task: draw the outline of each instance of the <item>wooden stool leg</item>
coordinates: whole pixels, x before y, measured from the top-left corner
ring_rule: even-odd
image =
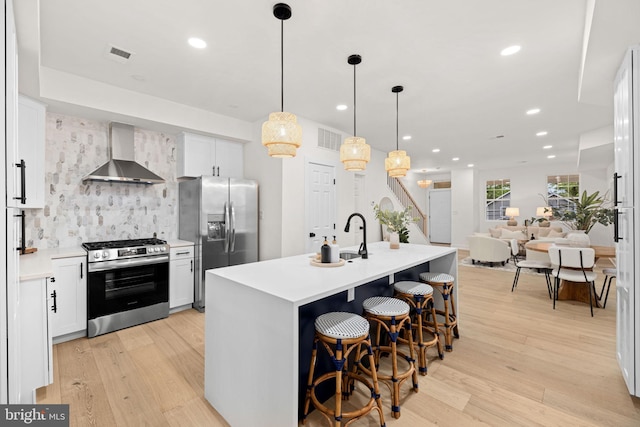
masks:
[[[418,343],[418,369],[421,375],[427,375],[427,368],[426,347],[424,344],[423,328],[422,317],[422,312],[424,308],[426,301],[421,295],[414,295],[415,303],[415,312],[417,328],[416,334]]]
[[[385,426],[382,403],[380,393],[378,380],[377,375],[377,369],[375,369],[375,362],[372,348],[370,335],[366,342],[369,362],[371,368],[370,370],[373,384],[374,392],[374,396],[376,403],[376,408],[379,414],[380,420],[380,426],[383,427]],[[356,360],[360,360],[359,356],[361,351],[358,348],[358,356]]]
[[[342,342],[338,339],[336,346],[334,361],[336,378],[335,376],[335,403],[334,426],[339,427],[341,426],[342,414],[342,390],[343,386],[342,381],[342,373],[344,364]]]
[[[455,322],[453,328],[453,333],[455,337],[455,338],[459,338],[458,326],[457,321],[457,314],[455,304],[455,299],[453,289],[454,291],[454,285],[452,282],[449,286],[449,295],[451,307],[451,315],[452,315]]]
[[[305,425],[306,418],[309,412],[309,408],[311,397],[311,390],[313,386],[313,378],[315,366],[317,358],[317,354],[318,338],[316,334],[313,342],[312,353],[309,372],[307,386],[305,401],[304,410],[302,420],[302,424]]]
[[[440,339],[440,327],[437,321],[437,314],[432,296],[430,303],[429,302],[431,316],[433,317],[433,329],[438,339],[437,342],[438,353],[441,360],[444,358],[444,352],[443,345]],[[426,311],[425,314],[429,314]]]

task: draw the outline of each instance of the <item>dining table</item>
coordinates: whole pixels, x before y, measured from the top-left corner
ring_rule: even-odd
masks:
[[[583,302],[588,304],[590,302],[589,289],[581,282],[574,282],[563,280],[558,289],[558,300],[573,300]],[[595,262],[597,262],[599,258],[611,258],[615,259],[616,255],[616,248],[612,246],[590,245],[589,247],[595,250]],[[526,248],[532,250],[540,252],[548,252],[549,248],[556,243],[552,242],[541,241],[539,242],[531,242],[527,243]],[[595,307],[602,308],[602,307],[597,297],[593,301]],[[594,294],[597,295],[593,287]]]

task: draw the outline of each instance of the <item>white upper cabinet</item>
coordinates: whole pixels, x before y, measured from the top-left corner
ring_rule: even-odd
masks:
[[[8,201],[12,207],[27,208],[44,208],[44,198],[45,184],[44,173],[45,131],[46,109],[45,105],[19,94],[18,99],[17,134],[17,145],[11,151],[8,168],[11,172],[11,177],[6,181],[9,192]]]
[[[243,178],[243,148],[242,143],[233,142],[191,133],[182,133],[178,136],[177,143],[177,178],[205,176],[221,176],[237,178]]]

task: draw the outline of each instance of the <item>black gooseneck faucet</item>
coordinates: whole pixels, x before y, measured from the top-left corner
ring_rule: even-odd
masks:
[[[363,225],[361,228],[363,229],[363,241],[359,247],[358,254],[364,259],[368,259],[368,253],[366,243],[366,221],[363,215],[359,213],[352,213],[348,218],[346,225],[344,229],[345,232],[349,232],[350,226],[350,220],[355,216],[361,217]]]

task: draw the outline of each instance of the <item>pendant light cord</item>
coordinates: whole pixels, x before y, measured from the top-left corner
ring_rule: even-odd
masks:
[[[396,92],[396,151],[400,150],[399,149],[398,141],[399,139],[399,94],[400,93]]]
[[[284,112],[284,78],[283,73],[284,75],[284,48],[283,37],[284,39],[283,32],[284,21],[285,20],[281,19],[281,72],[281,112]]]
[[[357,136],[356,129],[356,64],[354,64],[354,104],[353,102],[354,108],[354,137]]]

